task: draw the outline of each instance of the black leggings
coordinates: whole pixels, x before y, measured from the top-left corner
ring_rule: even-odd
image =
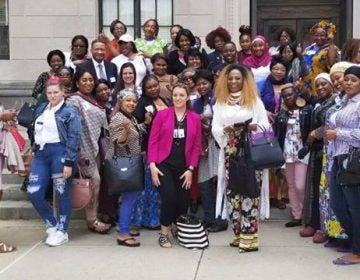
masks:
[[[178,216],[182,214],[186,214],[188,210],[190,199],[190,191],[186,189],[181,187],[183,180],[178,179],[184,172],[187,168],[177,168],[169,164],[162,163],[158,165],[159,170],[165,175],[159,176],[160,180],[160,189],[161,203],[160,222],[162,226],[168,226],[175,222]]]

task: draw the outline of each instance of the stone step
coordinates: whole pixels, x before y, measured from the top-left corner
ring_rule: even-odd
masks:
[[[3,193],[2,200],[5,201],[18,201],[25,200],[26,202],[27,198],[28,200],[26,192],[22,191],[21,188],[21,184],[7,184],[3,185]]]
[[[33,206],[30,201],[1,201],[0,204],[0,220],[15,220],[22,219],[27,220],[34,219],[38,219],[40,218],[38,214],[35,210]],[[72,219],[81,219],[85,220],[85,214],[84,210],[76,210],[72,212]]]
[[[3,172],[2,178],[3,186],[7,184],[22,184],[25,178],[26,177],[22,177],[16,174],[12,174],[6,170],[6,171]]]
[[[5,200],[0,202],[0,220],[10,220],[23,219],[27,220],[32,219],[39,219],[39,216],[30,202],[25,200],[17,201],[9,201]],[[290,209],[288,206],[287,209],[282,210],[273,208],[271,208],[270,213],[270,220],[280,220],[287,221],[291,219]],[[72,219],[85,219],[85,214],[84,210],[74,210],[72,213]]]

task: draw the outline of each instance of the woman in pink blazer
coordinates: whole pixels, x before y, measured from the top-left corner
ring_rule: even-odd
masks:
[[[160,215],[161,231],[159,239],[159,245],[164,248],[168,248],[172,247],[169,237],[170,226],[174,223],[179,215],[187,213],[190,199],[190,194],[189,190],[191,186],[192,176],[195,167],[197,166],[201,151],[201,124],[199,115],[187,109],[187,104],[189,100],[189,91],[185,84],[176,84],[172,91],[172,99],[174,106],[158,112],[152,123],[148,147],[148,160],[154,185],[160,187],[161,203]]]

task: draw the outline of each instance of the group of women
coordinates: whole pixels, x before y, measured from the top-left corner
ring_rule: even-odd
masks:
[[[360,264],[360,184],[349,186],[339,186],[336,177],[343,157],[353,148],[360,148],[359,106],[360,76],[359,58],[360,40],[354,39],[347,41],[341,52],[334,43],[335,25],[322,20],[310,30],[315,42],[303,50],[291,28],[281,28],[277,34],[278,45],[269,49],[269,42],[263,35],[252,36],[251,26],[239,27],[240,52],[227,30],[220,26],[206,35],[206,44],[214,51],[207,55],[196,43],[196,38],[190,30],[176,24],[170,28],[172,42],[168,44],[158,37],[159,26],[155,18],[144,22],[144,38],[133,39],[123,22],[116,20],[111,24],[112,41],[103,33],[98,36],[106,45],[106,58],[118,66],[118,77],[114,88],[105,80],[96,78],[89,71],[77,66],[87,59],[88,40],[82,35],[74,36],[70,55],[65,55],[59,50],[51,51],[47,58],[50,70],[40,75],[32,95],[39,100],[33,125],[35,156],[29,178],[28,195],[48,228],[46,243],[50,246],[58,246],[68,241],[67,231],[71,212],[69,189],[72,177],[78,172],[90,179],[94,190],[93,197],[86,209],[87,228],[98,233],[107,233],[113,225],[118,224],[117,244],[134,248],[140,246],[140,227],[160,230],[158,242],[162,248],[171,248],[176,234],[176,217],[187,212],[190,204],[200,198],[204,209],[203,225],[211,231],[221,230],[219,222],[231,219],[235,236],[229,246],[238,248],[241,253],[257,251],[259,247],[259,219],[269,218],[269,202],[280,208],[284,208],[284,199],[289,198],[293,219],[285,225],[291,227],[305,225],[299,234],[304,237],[312,236],[315,243],[328,241],[325,246],[351,252],[335,260],[335,264]],[[257,133],[259,126],[274,133],[278,138],[285,160],[284,167],[274,170],[252,170],[251,176],[255,178],[250,191],[242,189],[242,178],[235,188],[229,185],[231,175],[230,162],[234,155],[243,155],[245,133]],[[122,156],[129,154],[143,154],[146,163],[144,187],[142,191],[123,193],[120,198],[109,195],[101,177],[102,173],[101,162],[114,154]],[[50,180],[59,199],[59,216],[55,218],[44,196]],[[109,131],[109,148],[101,144]]]

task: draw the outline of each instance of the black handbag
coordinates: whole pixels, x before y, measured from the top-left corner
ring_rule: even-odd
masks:
[[[344,155],[336,157],[337,161],[338,159],[339,167],[336,178],[337,183],[341,186],[359,186],[360,184],[360,148],[351,148],[348,155]]]
[[[228,186],[229,189],[235,193],[252,198],[260,197],[260,188],[256,180],[255,168],[251,165],[248,162],[244,155],[238,154],[237,155],[233,155],[229,157]]]
[[[248,132],[246,141],[245,150],[245,154],[248,160],[248,164],[258,170],[272,168],[276,168],[282,166],[285,162],[284,156],[278,141],[276,137],[274,137],[272,131],[268,131],[262,126],[258,125],[261,131],[260,133],[254,133]]]
[[[34,115],[35,107],[34,105],[31,105],[27,102],[25,102],[18,112],[17,117],[18,124],[26,128],[30,128],[33,120]]]
[[[108,191],[110,195],[119,195],[124,192],[130,192],[142,190],[144,186],[144,164],[142,155],[136,154],[137,155],[121,156],[113,156],[104,160],[104,177],[105,183],[108,187]]]

